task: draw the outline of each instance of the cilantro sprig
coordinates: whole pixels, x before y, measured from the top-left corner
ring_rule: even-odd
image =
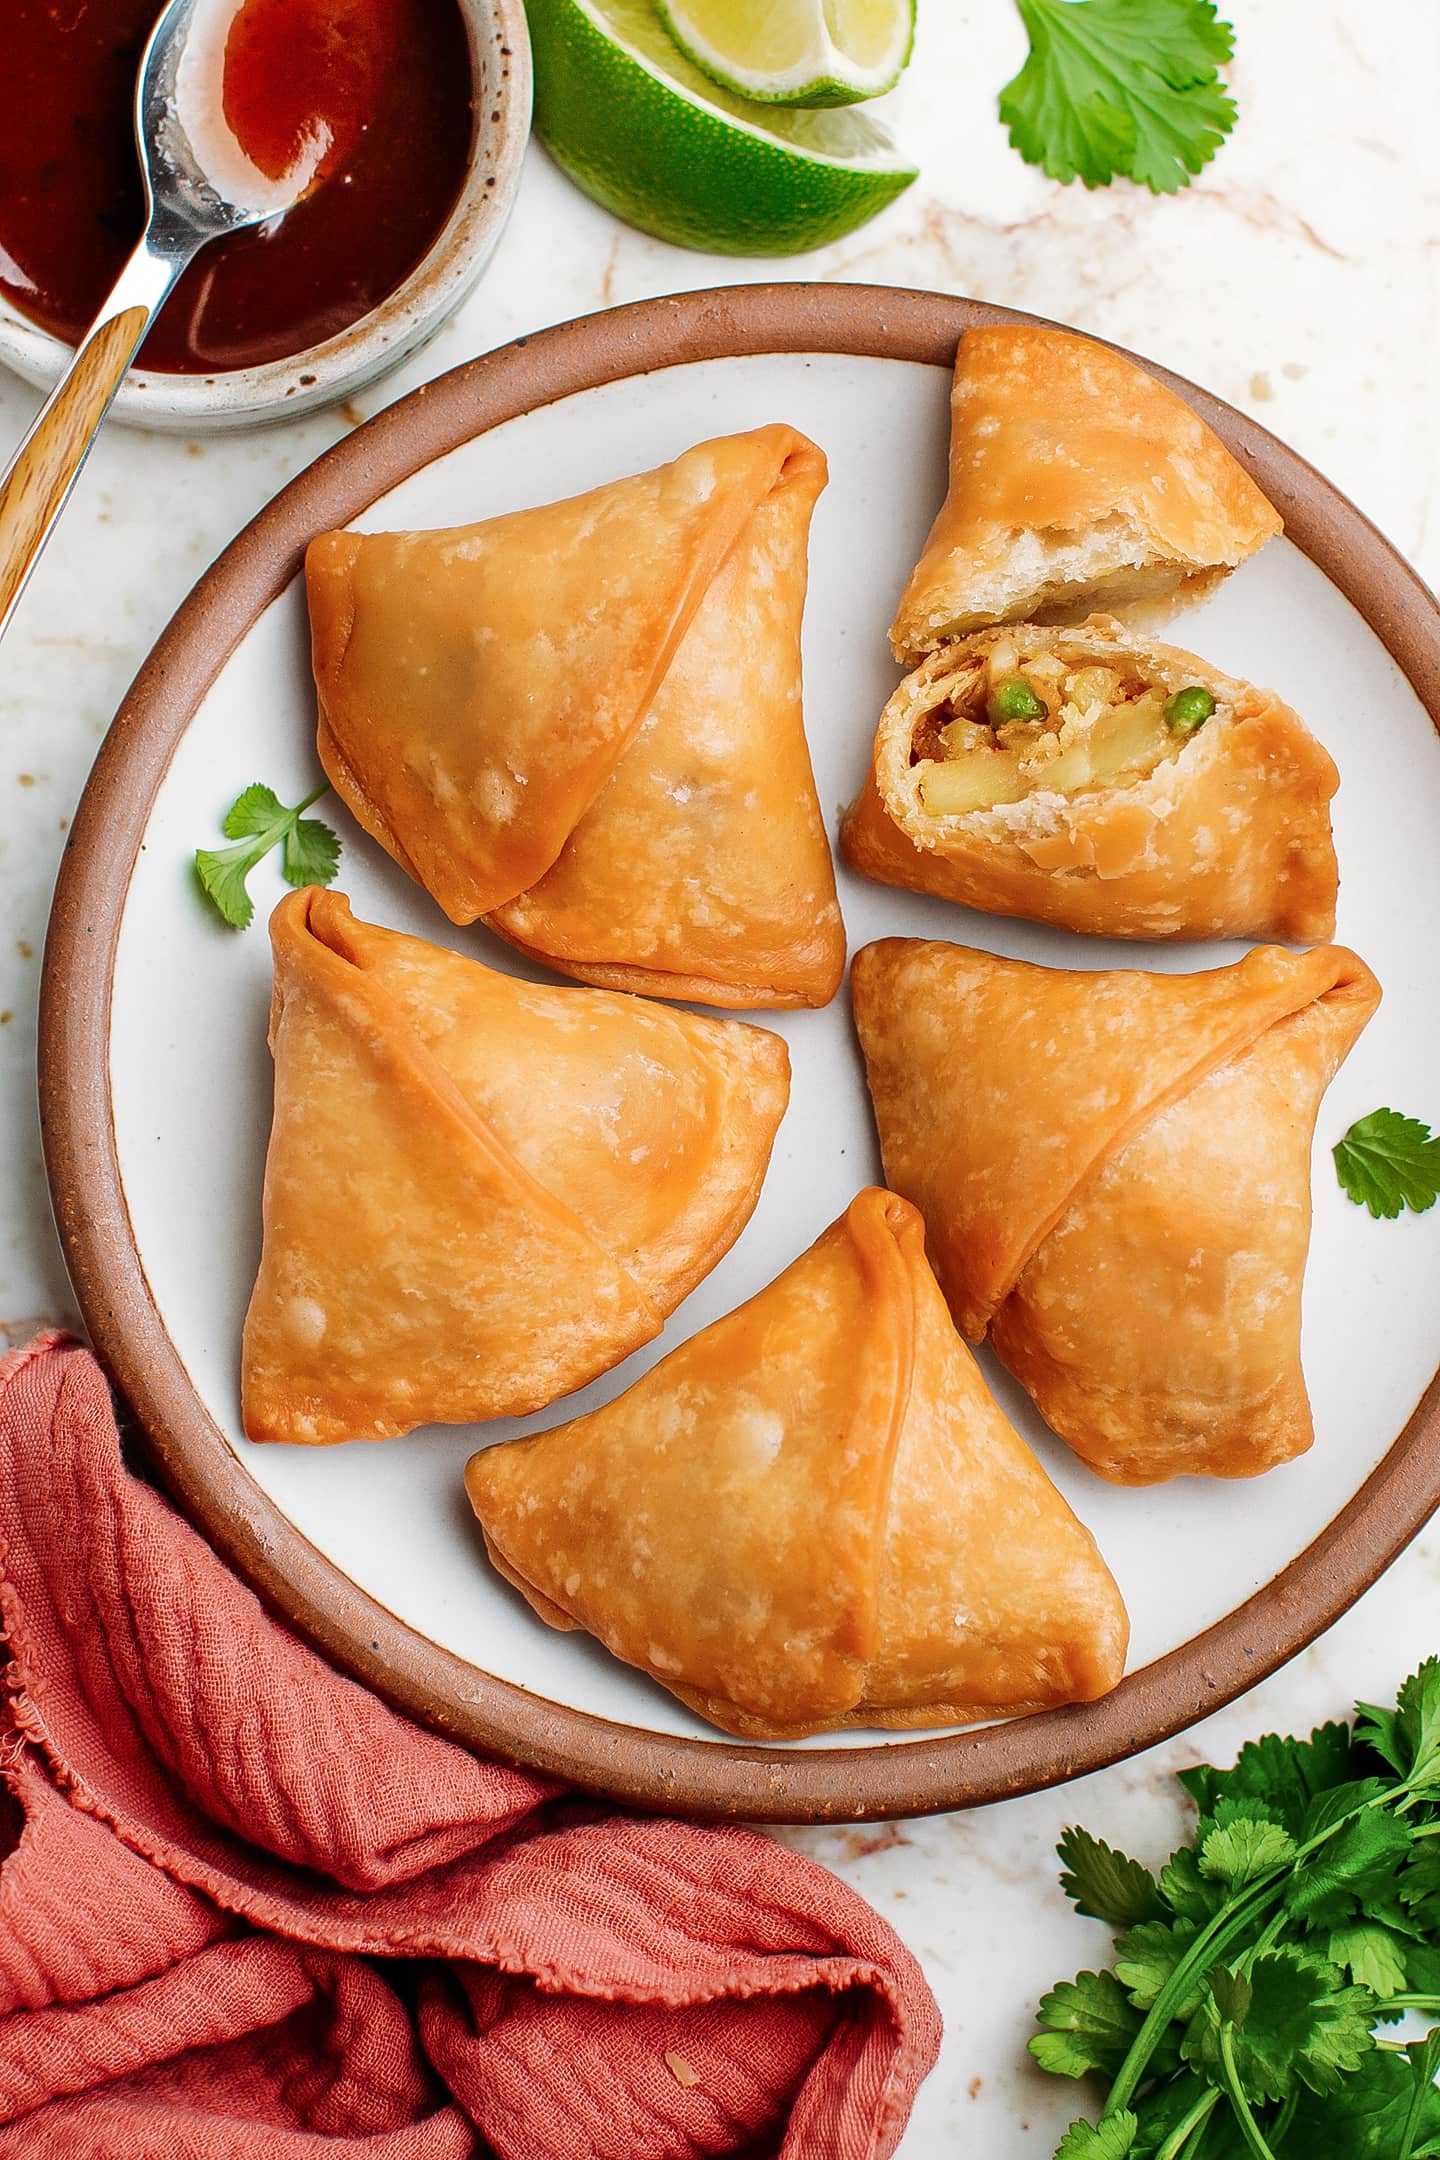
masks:
[[[1113,1964],[1060,1984],[1042,1999],[1030,2053],[1051,2074],[1103,2080],[1106,2093],[1096,2119],[1072,2122],[1055,2160],[1386,2160],[1440,2160],[1440,2027],[1404,2046],[1382,2030],[1407,2011],[1440,2015],[1440,1659],[1431,1658],[1401,1688],[1394,1708],[1360,1705],[1353,1725],[1327,1724],[1305,1740],[1268,1736],[1244,1748],[1230,1771],[1202,1765],[1179,1776],[1200,1814],[1191,1839],[1156,1873],[1079,1829],[1066,1830],[1059,1846],[1063,1886],[1079,1910],[1116,1929]]]
[[[1218,72],[1233,52],[1233,31],[1217,16],[1214,0],[1015,0],[1031,43],[1027,62],[1000,94],[999,112],[1020,155],[1062,183],[1079,177],[1091,190],[1121,176],[1143,184],[1154,193],[1174,193],[1207,164],[1233,126],[1237,110]]]
[[[1373,1218],[1396,1219],[1406,1207],[1417,1213],[1430,1209],[1440,1192],[1440,1136],[1432,1136],[1429,1126],[1384,1107],[1355,1122],[1333,1150],[1339,1182],[1352,1201],[1367,1207]]]
[[[203,891],[228,925],[244,930],[253,919],[254,905],[246,885],[250,872],[275,846],[282,848],[280,872],[290,886],[329,885],[339,870],[340,839],[323,821],[302,815],[329,790],[324,784],[292,808],[282,805],[272,788],[256,782],[243,790],[226,814],[221,830],[236,845],[223,849],[198,849],[194,864]]]

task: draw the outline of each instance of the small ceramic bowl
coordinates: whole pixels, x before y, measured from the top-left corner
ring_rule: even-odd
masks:
[[[469,38],[475,81],[475,130],[467,176],[453,212],[429,252],[404,283],[376,308],[337,336],[287,358],[210,375],[132,371],[115,399],[113,417],[139,426],[191,433],[213,432],[287,419],[345,397],[395,366],[434,334],[476,284],[498,243],[514,198],[530,123],[531,69],[523,0],[458,0]],[[69,357],[70,348],[23,317],[0,295],[0,363],[39,387],[53,386]]]

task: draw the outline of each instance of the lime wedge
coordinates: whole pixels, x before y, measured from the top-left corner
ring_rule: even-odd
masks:
[[[527,0],[534,60],[536,127],[555,159],[577,184],[625,221],[674,244],[720,253],[772,255],[810,250],[851,232],[883,208],[917,177],[915,168],[899,159],[884,131],[855,110],[791,110],[748,102],[707,79],[678,48],[659,19],[654,0]]]
[[[915,0],[657,0],[659,12],[676,41],[709,78],[735,93],[756,101],[815,107],[845,105],[876,96],[894,87],[911,53],[915,23]]]

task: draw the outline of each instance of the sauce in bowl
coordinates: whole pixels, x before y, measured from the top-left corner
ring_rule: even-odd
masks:
[[[466,175],[474,126],[471,59],[465,27],[454,0],[243,0],[227,35],[222,92],[225,120],[249,159],[272,178],[288,170],[306,134],[329,136],[315,185],[279,223],[210,244],[186,272],[141,348],[138,365],[156,371],[215,373],[288,357],[340,333],[394,292],[426,256],[455,205]],[[8,107],[25,123],[0,130],[0,291],[29,318],[71,344],[84,332],[141,232],[144,198],[131,118],[140,53],[161,9],[157,0],[6,0],[3,42]]]

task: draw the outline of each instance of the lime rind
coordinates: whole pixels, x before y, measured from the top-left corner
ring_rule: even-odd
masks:
[[[674,244],[713,252],[766,256],[804,252],[846,236],[895,199],[916,177],[915,167],[899,159],[885,130],[856,108],[792,109],[758,106],[712,83],[674,46],[650,0],[529,0],[537,130],[560,167],[588,193],[625,221]]]
[[[812,109],[831,109],[864,102],[888,92],[896,85],[913,52],[916,19],[915,0],[901,0],[896,11],[896,31],[892,46],[877,67],[863,68],[853,63],[831,35],[821,13],[817,21],[813,49],[802,63],[777,72],[741,71],[701,35],[687,14],[684,0],[655,0],[656,11],[673,41],[709,82],[751,102]]]
[[[734,127],[799,151],[805,158],[848,167],[900,170],[915,178],[916,169],[902,163],[886,130],[867,115],[847,109],[769,108],[726,89],[708,76],[678,47],[660,19],[655,0],[566,0],[563,9],[554,9],[543,2],[534,12],[542,20],[553,12],[582,17],[605,42],[620,49],[631,62],[692,105],[711,108]]]

